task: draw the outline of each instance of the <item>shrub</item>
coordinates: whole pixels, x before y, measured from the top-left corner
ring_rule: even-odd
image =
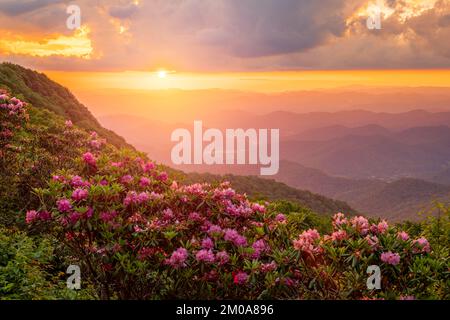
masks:
[[[442,281],[444,275],[436,272],[443,269],[445,261],[434,258],[426,238],[410,239],[408,235],[382,221],[370,221],[360,216],[347,218],[342,214],[334,215],[332,232],[321,236],[316,229],[303,230],[311,223],[307,212],[285,215],[276,209],[290,209],[284,204],[264,204],[252,202],[223,183],[218,185],[206,184],[180,185],[170,179],[161,168],[130,151],[108,152],[97,150],[86,150],[73,170],[57,172],[47,188],[36,190],[42,206],[26,213],[26,219],[34,228],[44,228],[70,249],[77,262],[82,266],[83,275],[93,283],[102,298],[139,299],[173,298],[220,299],[237,298],[246,299],[269,298],[325,299],[394,298],[405,296],[423,297],[424,287],[429,288]],[[366,286],[367,267],[374,264],[382,268],[382,291],[369,291]],[[416,283],[424,277],[432,277],[432,281]]]
[[[50,239],[34,239],[19,231],[0,228],[0,299],[77,299],[90,298],[94,297],[89,290],[73,291],[66,288],[66,284],[64,280],[65,272],[60,272],[55,275],[50,272],[54,250]]]

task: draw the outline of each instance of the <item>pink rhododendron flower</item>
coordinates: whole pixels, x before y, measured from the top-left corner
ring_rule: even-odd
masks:
[[[51,220],[51,213],[50,213],[47,211],[42,211],[38,212],[34,210],[30,210],[32,211],[27,211],[26,216],[26,223],[28,224],[32,223],[37,220],[48,221],[46,220]]]
[[[146,192],[142,192],[138,194],[137,199],[137,203],[141,204],[146,202],[150,199],[150,195]]]
[[[168,180],[168,174],[165,172],[161,172],[161,173],[157,175],[156,179],[163,182],[167,180]]]
[[[11,138],[13,136],[13,132],[12,131],[8,129],[4,129],[3,131],[0,131],[0,137],[3,138]]]
[[[371,232],[375,234],[378,234],[378,226],[376,224],[372,224],[369,229],[370,231]]]
[[[261,267],[261,271],[265,273],[270,272],[276,270],[278,266],[277,265],[275,261],[271,261],[273,262],[262,264]]]
[[[306,252],[312,254],[317,253],[321,251],[320,247],[319,247],[315,245],[315,241],[319,239],[320,235],[316,229],[310,229],[306,231],[305,231],[301,234],[300,234],[298,239],[293,241],[294,248],[297,250]]]
[[[81,177],[76,175],[77,176],[73,176],[70,182],[71,186],[76,187],[81,187],[85,185],[85,184],[82,178]]]
[[[88,191],[84,189],[80,188],[75,189],[72,194],[72,199],[76,201],[78,201],[85,200],[88,196]]]
[[[253,212],[253,211],[248,202],[242,203],[238,204],[240,205],[233,204],[230,200],[226,199],[228,200],[223,200],[226,205],[225,211],[229,214],[233,216],[240,217],[246,217],[250,216]]]
[[[26,218],[25,220],[27,224],[29,224],[33,222],[37,219],[38,214],[37,211],[33,210],[31,210],[26,212]]]
[[[72,212],[70,213],[68,218],[70,223],[75,224],[81,217],[81,215],[77,212]]]
[[[118,168],[123,167],[123,162],[111,162],[111,166],[113,167],[117,167]]]
[[[252,246],[252,247],[254,251],[252,255],[253,260],[254,259],[258,259],[262,253],[268,252],[270,249],[269,247],[264,240],[260,239],[260,240],[255,241]]]
[[[205,186],[208,184],[195,183],[194,184],[183,186],[180,189],[180,191],[193,195],[204,195],[207,193],[204,189],[204,185]]]
[[[93,208],[89,207],[85,214],[86,218],[90,219],[93,215],[94,211]]]
[[[247,241],[245,237],[239,234],[236,230],[232,229],[226,229],[225,231],[224,240],[232,242],[235,245],[239,247],[248,245],[247,244]]]
[[[381,254],[381,260],[386,263],[388,264],[395,265],[399,264],[400,260],[400,255],[397,253],[392,253],[390,250],[389,252],[385,252]]]
[[[214,243],[212,239],[208,237],[207,237],[203,239],[201,245],[203,249],[213,249],[214,247]]]
[[[139,185],[142,187],[146,187],[150,185],[151,181],[149,178],[145,177],[141,177],[139,181]]]
[[[128,184],[132,182],[133,181],[133,177],[130,175],[124,175],[120,180],[121,183],[124,184]]]
[[[225,251],[219,251],[221,252],[216,253],[216,261],[221,265],[223,265],[229,262],[230,259],[228,253]]]
[[[365,238],[372,250],[377,250],[379,246],[379,240],[377,236],[373,236],[367,235]]]
[[[195,212],[191,212],[188,217],[190,219],[188,220],[196,221],[200,221],[201,219],[201,217],[199,213]]]
[[[264,223],[262,222],[256,221],[252,221],[251,223],[254,227],[258,228],[262,228],[264,225]]]
[[[358,232],[362,235],[366,235],[368,233],[369,229],[369,223],[367,219],[365,217],[361,216],[356,216],[358,217],[354,217],[351,221],[352,225],[356,230]]]
[[[115,211],[111,211],[109,212],[102,212],[100,215],[100,219],[104,221],[104,222],[108,222],[112,220],[117,216],[117,212]]]
[[[152,191],[150,194],[150,199],[155,200],[159,200],[164,198],[164,194],[160,194]]]
[[[344,224],[346,224],[348,222],[344,214],[339,212],[334,215],[332,219],[333,219],[332,223],[335,228],[338,228]]]
[[[146,163],[141,166],[143,171],[146,173],[149,172],[155,168],[155,164],[152,162],[148,162]]]
[[[287,219],[285,215],[281,213],[280,213],[276,215],[275,220],[276,222],[281,223],[283,224],[287,222]]]
[[[383,234],[387,231],[389,227],[387,222],[384,220],[382,220],[382,221],[378,223],[377,227],[378,233]]]
[[[73,124],[71,120],[67,120],[65,121],[65,125],[68,129],[69,128],[73,127]]]
[[[253,211],[263,213],[267,210],[266,209],[264,206],[257,203],[253,203],[251,207]]]
[[[222,234],[222,228],[220,226],[216,225],[213,225],[209,226],[209,228],[207,232],[210,235],[218,235]]]
[[[89,143],[92,148],[96,149],[100,149],[100,148],[102,144],[102,142],[98,140],[91,140],[93,141],[89,141],[91,142]]]
[[[72,208],[72,206],[69,200],[65,199],[61,199],[57,201],[57,207],[60,212],[67,212],[71,210]]]
[[[128,205],[132,204],[138,203],[138,196],[136,192],[135,191],[131,191],[127,193],[126,197],[125,197],[123,202],[125,206],[130,206]]]
[[[236,194],[236,191],[230,188],[227,188],[221,189],[218,188],[214,190],[214,198],[221,199],[229,199],[229,200],[234,198]]]
[[[53,181],[63,182],[64,180],[64,178],[58,175],[53,175],[52,178]]]
[[[334,241],[341,241],[347,239],[348,236],[346,231],[344,230],[340,230],[333,232],[331,235],[331,239]]]
[[[215,261],[215,257],[212,251],[210,250],[202,249],[196,253],[196,257],[197,261],[201,262],[212,263]]]
[[[283,279],[282,280],[284,284],[285,285],[289,287],[294,286],[296,282],[292,279],[290,277],[286,277]]]
[[[397,237],[402,240],[405,241],[409,240],[409,236],[408,233],[404,232],[406,231],[400,231],[402,232],[398,232]]]
[[[52,214],[50,212],[46,211],[39,211],[38,213],[38,217],[41,221],[42,220],[46,221],[51,220],[52,216]]]
[[[89,165],[92,166],[96,166],[96,159],[92,153],[88,152],[85,152],[82,157],[84,162]]]
[[[166,220],[170,220],[174,218],[175,217],[173,211],[169,208],[167,208],[163,210],[162,215],[163,219]]]
[[[431,247],[427,239],[423,237],[413,241],[412,246],[413,244],[413,252],[416,253],[428,253],[431,251]]]
[[[247,273],[241,271],[234,274],[233,279],[234,283],[238,285],[242,285],[246,283],[248,279],[248,277]]]
[[[188,251],[184,248],[179,248],[173,252],[170,258],[166,260],[166,263],[176,268],[183,267],[187,266],[186,265],[185,261],[186,262],[188,255]]]

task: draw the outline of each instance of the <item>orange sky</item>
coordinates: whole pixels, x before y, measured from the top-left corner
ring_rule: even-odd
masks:
[[[358,86],[381,87],[450,87],[450,70],[350,70],[334,71],[302,71],[268,72],[211,73],[178,73],[174,71],[167,71],[162,74],[156,71],[142,72],[78,72],[48,71],[44,72],[51,78],[75,91],[95,91],[99,89],[157,90],[164,89],[176,89],[191,90],[216,88],[230,90],[265,92],[276,92],[336,88],[341,87]]]

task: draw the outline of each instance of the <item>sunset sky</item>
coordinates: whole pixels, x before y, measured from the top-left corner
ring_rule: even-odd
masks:
[[[191,89],[212,87],[262,91],[292,90],[363,84],[374,85],[449,86],[450,59],[450,0],[384,0],[379,1],[355,0],[285,0],[281,1],[263,0],[169,0],[81,0],[75,1],[53,0],[0,0],[0,58],[44,71],[57,80],[74,87],[123,87],[141,89],[179,88]],[[81,9],[81,29],[70,31],[66,26],[68,4],[77,4]],[[367,18],[375,13],[378,7],[381,12],[381,30],[369,30],[366,25]],[[435,69],[427,72],[411,72],[418,69]]]

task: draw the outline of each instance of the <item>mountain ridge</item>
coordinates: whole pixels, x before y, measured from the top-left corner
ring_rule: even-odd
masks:
[[[75,96],[66,88],[50,79],[43,73],[28,69],[16,64],[4,62],[0,64],[0,85],[9,90],[17,94],[21,94],[25,100],[38,108],[43,108],[53,112],[58,115],[70,120],[75,124],[87,130],[95,131],[115,146],[133,148],[124,139],[112,131],[104,128],[85,106],[79,102]]]

